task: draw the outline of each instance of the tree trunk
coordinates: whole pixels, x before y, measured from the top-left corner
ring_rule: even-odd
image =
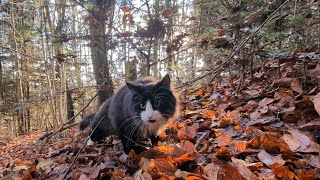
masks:
[[[96,3],[92,10],[91,18],[95,20],[90,23],[90,35],[92,38],[90,43],[92,63],[93,65],[93,69],[96,81],[96,84],[102,86],[102,87],[98,93],[98,104],[99,106],[110,97],[112,96],[113,92],[113,85],[111,76],[109,70],[109,65],[107,57],[107,50],[105,38],[106,36],[106,28],[105,24],[106,16],[107,11],[110,11],[111,6],[115,4],[110,1],[105,2],[101,2],[98,0],[96,0]],[[106,81],[103,85],[102,84],[106,79]]]

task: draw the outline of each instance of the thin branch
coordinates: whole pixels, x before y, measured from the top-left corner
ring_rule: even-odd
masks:
[[[253,37],[258,34],[258,33],[272,17],[275,13],[279,11],[284,5],[290,1],[291,0],[286,0],[283,4],[278,7],[275,11],[273,11],[267,19],[252,33],[245,39],[236,46],[237,48],[230,54],[228,56],[222,63],[211,71],[192,80],[183,84],[183,85],[178,86],[177,89],[178,89],[191,84],[211,74],[213,74],[217,72],[215,71],[219,72],[219,69],[228,63],[231,58],[242,48],[245,44],[246,43]],[[212,78],[210,82],[213,80]]]

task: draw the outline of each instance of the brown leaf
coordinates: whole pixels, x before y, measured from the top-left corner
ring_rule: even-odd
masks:
[[[240,174],[246,179],[252,179],[250,180],[258,179],[258,177],[249,170],[246,165],[245,161],[238,159],[232,157],[231,159],[233,163],[237,168],[238,169]]]
[[[222,159],[227,159],[229,160],[232,155],[231,151],[227,148],[225,147],[220,147],[222,148],[218,148],[220,149],[214,154],[217,158]]]
[[[280,138],[282,139],[287,143],[289,147],[292,151],[297,152],[295,151],[301,147],[300,141],[295,138],[291,135],[287,134],[285,134]]]
[[[154,162],[154,166],[158,172],[164,173],[171,176],[171,175],[175,175],[173,174],[175,173],[177,169],[176,166],[169,162],[165,160],[160,159],[156,159]],[[153,168],[149,166],[150,169],[149,170]]]
[[[301,84],[297,79],[293,79],[291,83],[291,89],[296,92],[301,93],[303,92],[303,89]]]
[[[238,169],[234,166],[226,165],[228,166],[225,166],[220,170],[218,175],[218,179],[224,179],[228,180],[226,179],[235,180],[244,180],[244,177],[239,173]]]
[[[179,168],[175,173],[175,177],[177,177],[186,179],[189,175],[190,175],[194,174],[186,171],[181,171]]]
[[[301,84],[298,79],[292,78],[283,78],[281,79],[280,79],[274,82],[273,86],[276,87],[288,87],[290,86],[292,90],[296,92],[301,93],[303,92],[303,89]]]
[[[278,163],[275,163],[269,166],[273,171],[276,176],[276,177],[280,178],[289,179],[293,179],[295,176],[295,174],[288,169],[288,167],[283,166]]]
[[[188,126],[184,128],[181,128],[178,132],[178,134],[177,134],[180,139],[194,139],[195,135],[196,136],[199,126],[199,124],[198,123],[194,123],[192,126]]]
[[[182,140],[181,142],[181,146],[184,151],[190,154],[191,154],[195,152],[197,152],[195,145],[191,142],[187,140]]]
[[[246,141],[236,141],[232,144],[234,145],[234,150],[238,152],[245,152],[247,150],[247,146],[248,142]]]
[[[37,159],[28,169],[26,173],[24,175],[22,179],[25,180],[32,180],[33,179],[32,174],[36,169],[36,167],[38,163]]]
[[[297,129],[293,129],[289,131],[294,138],[296,139],[300,142],[300,146],[299,150],[303,150],[307,148],[310,144],[311,143],[309,137],[305,135],[298,130]]]
[[[186,163],[190,164],[191,162],[195,162],[196,160],[197,159],[189,154],[185,154],[179,157],[180,158],[175,158],[171,160],[173,164],[174,163],[177,167],[180,167],[186,164]]]
[[[79,177],[79,180],[91,180],[91,179],[88,175],[84,174],[80,174],[82,175]]]
[[[152,176],[147,172],[142,170],[141,168],[140,170],[136,172],[133,176],[133,180],[152,180]]]
[[[297,179],[302,180],[312,180],[317,179],[317,177],[315,173],[316,172],[309,171],[306,171],[302,172],[298,174],[297,175]]]
[[[223,128],[225,128],[229,126],[234,124],[235,123],[233,118],[228,118],[224,117],[226,118],[220,118],[218,122],[218,127]]]
[[[258,177],[259,175],[260,179],[267,180],[277,180],[277,177],[276,179],[275,175],[271,169],[265,168],[260,168],[259,170]]]
[[[314,95],[313,101],[312,101],[314,105],[314,107],[318,114],[320,115],[320,91],[315,97]]]
[[[203,170],[202,175],[204,177],[207,179],[213,180],[217,180],[218,179],[218,175],[219,171],[221,168],[221,166],[219,164],[215,163],[211,163],[207,165],[206,165]]]
[[[267,105],[273,102],[275,100],[271,98],[266,98],[262,99],[259,103],[259,106],[262,107]]]
[[[288,145],[281,139],[275,136],[268,134],[264,134],[266,135],[256,136],[250,141],[248,145],[253,148],[258,149],[265,149],[267,152],[272,153],[278,153],[280,152],[292,155],[294,155],[294,154],[290,149]]]
[[[304,158],[308,163],[309,164],[312,166],[316,168],[320,168],[320,155],[305,155]]]
[[[317,119],[313,120],[306,124],[302,125],[299,126],[298,129],[303,130],[307,130],[320,129],[320,119]]]
[[[282,156],[277,156],[275,157],[271,155],[264,150],[262,150],[259,154],[258,152],[258,157],[260,161],[261,161],[265,164],[269,166],[270,165],[275,164],[273,163],[277,163],[281,165],[282,165],[286,162],[280,157]]]
[[[258,97],[259,95],[259,91],[257,90],[248,90],[244,91],[244,92],[253,97]]]
[[[219,147],[227,146],[228,145],[232,144],[231,137],[227,135],[222,135],[220,136],[215,139],[215,143],[217,143]]]

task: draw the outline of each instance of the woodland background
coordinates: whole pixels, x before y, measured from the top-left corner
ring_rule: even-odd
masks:
[[[30,1],[18,0],[1,1],[0,8],[0,127],[1,132],[0,141],[18,134],[22,134],[34,130],[51,130],[64,123],[82,109],[93,96],[101,84],[103,84],[98,93],[98,100],[80,113],[82,117],[92,111],[113,93],[115,88],[126,80],[132,80],[142,76],[151,75],[159,78],[166,73],[170,73],[177,85],[188,85],[192,82],[198,84],[238,77],[239,81],[236,91],[240,92],[245,79],[253,78],[253,74],[269,60],[297,56],[301,59],[307,57],[302,53],[319,52],[320,41],[319,28],[320,13],[319,8],[320,2],[311,0],[273,1],[249,0],[162,0],[113,1],[109,0],[34,0]],[[284,1],[284,6],[277,10]]]
[[[42,179],[62,177],[72,179],[124,178],[131,179],[213,179],[320,179],[320,86],[320,0],[131,0],[0,0],[0,178]],[[115,138],[110,142],[92,147],[84,146],[87,135],[77,131],[76,124],[84,116],[96,110],[100,104],[112,95],[117,87],[127,81],[150,75],[160,78],[167,73],[171,74],[181,101],[181,114],[178,119],[169,121],[167,129],[158,145],[139,155],[131,153],[127,156],[122,154],[120,141]]]

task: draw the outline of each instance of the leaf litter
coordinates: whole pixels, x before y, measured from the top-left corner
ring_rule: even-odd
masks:
[[[111,137],[112,141],[104,141],[95,146],[85,147],[66,178],[83,180],[90,179],[178,179],[195,180],[208,179],[212,180],[235,179],[320,179],[320,173],[320,123],[320,88],[318,84],[320,76],[315,75],[317,68],[306,69],[305,77],[307,81],[300,76],[283,72],[284,77],[276,78],[266,72],[261,72],[254,75],[254,79],[245,81],[246,84],[240,93],[234,93],[238,83],[238,79],[220,82],[214,82],[194,91],[181,93],[181,117],[177,120],[170,120],[166,132],[161,135],[161,142],[142,153],[136,154],[132,151],[127,155],[123,154],[121,142],[115,137]],[[71,164],[86,139],[87,133],[80,133],[75,129],[69,129],[53,138],[42,141],[38,140],[42,133],[37,131],[27,135],[19,136],[0,148],[0,179],[56,179],[61,178]],[[320,67],[318,61],[310,61],[310,67]],[[298,63],[293,68],[299,68]]]

